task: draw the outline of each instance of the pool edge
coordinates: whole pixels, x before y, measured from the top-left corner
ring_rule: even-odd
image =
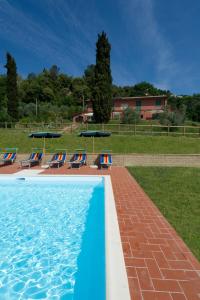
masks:
[[[120,233],[117,214],[114,197],[112,186],[111,177],[108,175],[104,175],[105,183],[105,207],[106,237],[106,300],[127,300],[131,299],[130,297],[130,293],[127,274],[125,266],[124,256],[122,246]]]

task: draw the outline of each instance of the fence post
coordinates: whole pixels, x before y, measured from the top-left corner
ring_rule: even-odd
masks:
[[[183,134],[185,137],[186,130],[185,125],[183,128]]]
[[[134,124],[134,135],[136,135],[136,124]]]
[[[168,134],[167,134],[169,137],[170,127],[168,124],[168,128],[167,131],[168,129]]]

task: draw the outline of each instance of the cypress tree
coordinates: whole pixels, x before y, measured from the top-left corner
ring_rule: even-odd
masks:
[[[93,95],[93,107],[94,119],[96,123],[104,123],[109,122],[112,109],[112,79],[110,65],[110,54],[111,46],[109,42],[105,32],[98,35],[98,39],[96,45],[96,62],[95,69]]]
[[[5,66],[5,67],[7,70],[7,81],[6,86],[8,103],[7,104],[8,113],[11,118],[16,121],[18,120],[18,101],[17,82],[17,70],[15,61],[13,57],[12,57],[8,52],[6,56],[7,58],[7,62]]]
[[[4,101],[6,94],[6,76],[0,75],[0,111],[3,109],[5,104]]]

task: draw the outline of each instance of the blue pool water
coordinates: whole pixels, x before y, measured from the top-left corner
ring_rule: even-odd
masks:
[[[65,177],[38,177],[21,180],[9,177],[0,177],[0,299],[11,300],[35,299],[68,300],[105,300],[105,241],[104,198],[104,185],[103,178],[78,177],[69,179]]]

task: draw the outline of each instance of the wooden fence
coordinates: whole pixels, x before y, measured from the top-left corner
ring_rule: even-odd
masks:
[[[61,131],[64,133],[70,133],[68,134],[76,133],[87,130],[95,130],[108,131],[115,135],[145,135],[154,136],[158,135],[171,136],[181,136],[200,137],[200,126],[170,126],[150,124],[151,125],[141,124],[98,124],[88,123],[84,124],[76,123],[11,123],[5,122],[0,124],[0,129],[8,129],[21,130],[29,132],[34,131],[50,131],[54,130]]]

